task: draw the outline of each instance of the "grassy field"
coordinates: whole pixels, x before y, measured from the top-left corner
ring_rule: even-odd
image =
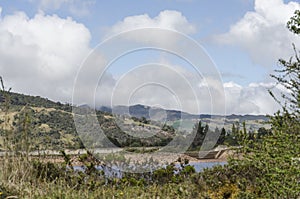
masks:
[[[82,157],[82,162],[87,167],[86,172],[77,172],[66,166],[70,165],[67,159],[64,163],[45,163],[42,157],[34,159],[24,156],[9,156],[2,158],[0,176],[0,198],[90,198],[194,198],[200,196],[200,191],[196,184],[192,182],[195,178],[191,177],[194,172],[191,168],[184,166],[185,169],[177,175],[173,174],[175,168],[171,167],[168,169],[159,171],[150,175],[148,174],[128,174],[121,178],[112,178],[104,176],[100,171],[91,169],[97,163],[86,156]],[[146,175],[153,176],[151,181]],[[190,178],[185,178],[189,176]]]

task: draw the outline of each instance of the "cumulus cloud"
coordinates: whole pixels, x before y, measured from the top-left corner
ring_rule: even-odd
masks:
[[[55,15],[46,15],[40,12],[31,18],[21,11],[10,15],[0,17],[0,72],[8,86],[12,86],[14,91],[46,97],[64,102],[71,102],[73,85],[77,71],[82,61],[91,50],[89,46],[91,38],[89,30],[83,25],[70,18],[61,18]],[[114,96],[114,104],[127,104],[142,103],[148,105],[159,105],[169,109],[179,108],[192,113],[199,112],[195,107],[199,104],[201,113],[211,113],[212,103],[218,106],[222,103],[222,86],[215,79],[199,77],[196,72],[164,61],[158,65],[153,65],[142,67],[137,70],[130,72],[125,77],[117,78],[109,73],[104,74],[100,82],[96,95],[98,100],[96,105],[110,105],[110,97]],[[260,83],[254,83],[244,87],[232,82],[224,83],[227,109],[227,113],[237,113],[244,114],[249,113],[258,114],[271,113],[277,110],[277,106],[268,95],[267,91],[272,85]],[[164,11],[152,19],[143,15],[141,18],[155,26],[171,28],[175,29],[183,25],[190,28],[185,29],[186,33],[191,33],[195,30],[179,12]],[[106,64],[106,58],[97,53],[96,56],[89,60],[90,71],[86,71],[87,76],[83,77],[83,84],[79,84],[87,93],[79,93],[82,97],[95,94],[90,92],[94,82],[90,82],[97,74],[99,63]],[[132,24],[134,19],[129,17],[130,22],[119,23],[111,29],[117,31],[116,27],[124,27],[117,30],[125,30],[125,24]],[[136,24],[143,24],[141,20],[138,16]],[[82,100],[76,103],[83,103]],[[128,101],[129,97],[133,101]]]
[[[289,32],[285,25],[292,15],[293,16],[295,10],[300,9],[300,4],[297,2],[290,2],[285,4],[282,0],[255,0],[255,4],[254,11],[248,12],[235,24],[233,24],[228,32],[224,34],[215,36],[216,41],[222,44],[230,44],[239,46],[247,52],[255,63],[265,66],[272,66],[280,58],[284,58],[286,59],[293,55],[292,47],[292,43],[296,44],[300,42],[300,38]]]
[[[224,88],[226,99],[226,109],[227,113],[244,114],[272,114],[277,111],[280,107],[269,94],[267,91],[271,89],[274,94],[278,96],[282,90],[279,86],[277,86],[273,83],[251,83],[246,86],[242,86],[233,82],[224,83]]]
[[[120,104],[124,105],[143,104],[151,106],[155,106],[159,105],[167,109],[171,109],[184,110],[192,112],[200,112],[197,103],[199,102],[195,85],[196,80],[200,78],[194,74],[189,72],[184,69],[173,65],[159,64],[146,64],[128,72],[119,78],[113,78],[116,80],[111,82],[111,88],[107,89],[107,80],[100,82],[98,90],[99,98],[97,101],[99,104],[105,104],[114,106]],[[206,91],[205,96],[209,98]],[[106,89],[107,93],[103,93]],[[205,107],[203,103],[201,107]],[[206,110],[210,110],[208,106]]]
[[[4,16],[0,18],[0,73],[11,87],[12,86],[14,91],[46,97],[55,100],[59,100],[65,102],[70,102],[72,94],[73,85],[76,75],[77,70],[85,57],[90,51],[89,45],[91,38],[89,30],[82,24],[78,23],[71,18],[61,18],[56,15],[45,15],[42,11],[31,18],[23,12],[17,12],[11,15]],[[159,24],[159,27],[174,28],[181,27],[181,25],[188,25],[187,19],[178,12],[174,11],[165,11],[153,20],[154,24]],[[101,63],[105,62],[105,58],[100,55],[87,64],[92,65],[89,75],[84,80],[84,84],[80,85],[85,88],[86,91],[90,91],[89,87],[91,87],[89,80],[96,74],[97,63]],[[109,93],[113,88],[115,81],[111,74],[107,74],[104,78],[106,87],[101,91]],[[53,6],[56,8],[63,2],[56,1]],[[191,26],[187,32],[187,34],[194,30]],[[167,76],[167,73],[160,74]],[[172,77],[170,74],[169,81]]]
[[[42,13],[36,14],[33,18],[29,18],[24,12],[18,12],[0,18],[0,74],[3,76],[7,83],[11,85],[15,91],[44,96],[55,100],[70,101],[73,82],[78,68],[83,59],[90,50],[89,45],[91,37],[89,30],[85,26],[74,21],[70,18],[63,19],[55,15],[49,16]]]
[[[105,38],[111,37],[112,36],[126,31],[130,31],[138,29],[145,29],[142,34],[140,30],[136,35],[133,31],[127,39],[127,40],[151,44],[162,44],[168,46],[175,45],[178,39],[178,38],[170,36],[170,33],[166,32],[164,34],[163,30],[167,29],[168,30],[177,31],[181,33],[188,34],[192,34],[196,32],[196,28],[195,25],[191,24],[182,13],[174,10],[165,10],[160,12],[157,16],[152,18],[147,14],[131,16],[125,18],[121,21],[112,26],[113,27],[108,28],[106,33]],[[161,31],[154,33],[146,30],[150,28],[161,29]]]
[[[151,18],[148,14],[125,17],[123,21],[119,22],[111,28],[109,32],[114,34],[130,30],[132,30],[140,28],[160,28],[174,30],[188,34],[195,33],[196,29],[194,25],[190,24],[187,19],[183,16],[181,12],[176,11],[172,10],[166,10],[161,12],[160,11],[159,15],[153,18]]]
[[[221,85],[214,79],[208,77],[204,78],[191,71],[185,69],[175,65],[165,64],[154,64],[142,66],[128,73],[120,78],[106,75],[99,85],[97,92],[97,106],[106,105],[125,105],[142,104],[152,106],[158,106],[168,109],[172,109],[183,110],[195,114],[199,113],[218,114],[272,114],[281,108],[269,94],[267,90],[271,89],[276,96],[280,96],[280,92],[287,92],[273,83],[253,83],[243,86],[233,82],[227,82]],[[225,113],[222,108],[225,102]]]

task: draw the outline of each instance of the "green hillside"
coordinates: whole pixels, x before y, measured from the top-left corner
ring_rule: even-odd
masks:
[[[5,96],[2,90],[0,94],[1,105],[0,118],[1,135],[0,142],[0,147],[3,149],[14,145],[14,143],[20,143],[19,140],[27,140],[30,145],[30,150],[55,149],[76,149],[84,147],[77,134],[72,115],[72,107],[68,104],[63,104],[59,102],[54,102],[43,98],[14,93],[9,93],[8,98],[9,104],[5,103]],[[99,111],[97,111],[97,117],[101,128],[104,132],[109,140],[117,146],[123,147],[126,146],[154,146],[167,144],[172,138],[174,131],[172,128],[162,128],[157,124],[146,124],[147,122],[136,118],[124,117],[121,120],[114,117],[112,114]],[[131,130],[131,134],[138,134],[150,132],[155,132],[155,135],[150,138],[136,138],[122,131],[125,129]],[[9,141],[4,142],[5,137],[9,137]],[[107,142],[101,144],[107,146]],[[121,125],[123,130],[119,129]],[[118,124],[115,123],[118,119]]]

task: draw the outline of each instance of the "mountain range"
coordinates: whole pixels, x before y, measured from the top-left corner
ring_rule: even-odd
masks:
[[[265,115],[238,115],[234,114],[222,116],[222,115],[199,114],[199,115],[189,113],[177,110],[168,110],[156,107],[152,107],[144,105],[138,104],[135,105],[129,106],[116,106],[112,108],[110,107],[105,106],[101,106],[101,107],[97,109],[104,112],[111,113],[121,115],[129,115],[133,117],[151,119],[153,115],[154,116],[159,114],[164,115],[165,113],[166,120],[169,121],[174,121],[182,119],[187,119],[194,120],[203,119],[220,118],[224,118],[228,120],[235,120],[241,122],[252,120],[267,121],[268,121],[268,117]]]

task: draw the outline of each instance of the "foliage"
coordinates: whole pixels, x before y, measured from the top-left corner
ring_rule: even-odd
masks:
[[[295,45],[293,43],[293,47],[295,55],[287,61],[283,59],[279,59],[279,65],[282,69],[276,70],[276,74],[272,74],[271,77],[277,81],[277,84],[285,88],[287,92],[281,94],[281,102],[276,95],[275,97],[271,90],[270,93],[273,97],[282,107],[282,112],[278,112],[275,116],[271,117],[272,120],[271,123],[273,127],[280,131],[285,130],[290,133],[299,133],[300,131],[299,125],[300,119],[300,62],[299,53],[297,50]],[[296,10],[294,15],[287,24],[288,29],[292,32],[299,35],[300,33],[300,10]]]
[[[279,75],[270,75],[282,86],[288,91],[280,96],[284,101],[282,105],[282,111],[278,111],[274,116],[270,116],[270,122],[272,126],[272,133],[268,132],[263,129],[260,130],[260,142],[255,142],[251,135],[242,130],[239,136],[242,141],[242,148],[237,151],[242,153],[235,158],[230,159],[227,165],[223,167],[217,167],[207,170],[200,175],[199,182],[204,187],[204,190],[214,190],[213,197],[221,193],[223,198],[227,197],[248,198],[300,198],[300,170],[299,166],[300,152],[300,123],[299,119],[300,101],[300,61],[295,49],[296,56],[288,61],[280,59],[279,62],[282,69],[276,71]],[[300,17],[299,10],[295,14],[288,23],[289,29],[293,32],[299,34],[300,22],[299,24]],[[278,102],[282,101],[270,91],[270,93]],[[229,190],[224,191],[225,187],[230,187]],[[234,125],[232,131],[237,131]],[[265,135],[262,139],[261,135]]]
[[[209,128],[208,124],[204,125],[203,127],[202,122],[203,121],[198,121],[200,122],[196,123],[193,129],[193,132],[191,136],[195,135],[194,136],[193,142],[192,142],[190,147],[189,150],[200,150],[200,149],[204,142],[206,135],[211,132],[209,132]]]
[[[195,151],[196,150],[200,150],[205,140],[208,142],[207,146],[212,146],[206,150],[210,150],[210,149],[219,145],[238,146],[240,145],[240,141],[241,141],[240,137],[239,137],[244,130],[246,134],[246,131],[245,122],[243,122],[243,131],[240,131],[240,124],[237,122],[232,124],[232,128],[231,131],[226,131],[224,127],[220,130],[221,129],[217,128],[216,127],[214,131],[210,130],[209,125],[207,124],[203,125],[201,120],[199,122],[195,124],[192,135],[194,135],[195,136],[189,150]],[[217,142],[213,144],[209,144],[215,142],[215,137],[218,137]]]
[[[284,196],[286,198],[296,198],[300,196],[300,170],[298,162],[294,162],[299,159],[300,149],[300,135],[283,133],[279,133],[274,135],[265,137],[262,143],[256,142],[252,143],[251,147],[245,145],[243,151],[245,152],[242,159],[232,159],[223,167],[216,167],[201,174],[203,180],[210,189],[219,191],[228,185],[235,186],[238,190],[239,194],[245,195],[249,194],[255,196],[255,198],[265,197],[266,198],[280,198]]]
[[[287,24],[288,29],[292,32],[296,34],[300,34],[300,11],[298,10],[296,10],[294,14],[295,14]]]

